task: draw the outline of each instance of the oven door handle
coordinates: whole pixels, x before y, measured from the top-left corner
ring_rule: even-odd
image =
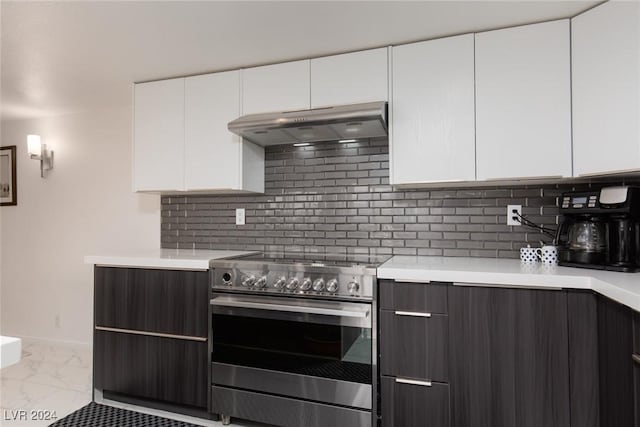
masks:
[[[283,312],[301,313],[317,315],[334,316],[346,318],[354,318],[365,319],[369,316],[370,310],[369,306],[367,305],[345,304],[338,303],[333,307],[328,306],[329,304],[321,306],[309,304],[301,305],[294,305],[266,302],[261,302],[227,296],[218,296],[210,301],[211,306],[230,307],[265,310]]]

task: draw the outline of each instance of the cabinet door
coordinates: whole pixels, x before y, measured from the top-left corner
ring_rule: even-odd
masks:
[[[95,318],[96,326],[121,329],[152,332],[190,337],[208,337],[208,272],[136,269],[95,267]]]
[[[94,340],[94,387],[99,389],[131,396],[205,408],[207,404],[207,343],[194,341],[101,331],[95,331]]]
[[[477,176],[479,180],[572,176],[571,141],[570,45],[569,20],[555,21],[481,33],[476,34],[476,132]]]
[[[634,312],[634,323],[633,327],[634,331],[634,354],[633,358],[634,366],[634,391],[635,413],[635,427],[640,427],[640,312]]]
[[[631,356],[633,352],[632,313],[629,308],[599,295],[598,300],[598,336],[599,358],[600,404],[601,427],[608,426],[631,427],[634,423],[634,413],[636,402],[634,402],[634,366]]]
[[[311,108],[357,103],[384,101],[388,100],[388,48],[369,50],[314,59],[311,60]]]
[[[310,109],[310,65],[309,60],[303,60],[246,69],[242,70],[242,113],[245,114]]]
[[[570,425],[567,308],[566,292],[553,291],[452,286],[449,291],[450,371],[452,425],[458,427],[565,427]]]
[[[137,84],[134,87],[134,118],[133,187],[134,191],[175,191],[184,189],[184,78]]]
[[[242,172],[241,153],[241,138],[227,130],[227,123],[240,116],[240,71],[231,71],[187,78],[185,83],[185,185],[187,190],[226,189],[240,189]]]
[[[640,169],[640,3],[633,1],[614,1],[607,2],[572,19],[573,151],[575,176],[594,175]]]
[[[412,383],[403,379],[382,376],[381,381],[382,409],[382,427],[389,427],[446,427],[450,427],[449,385],[436,383],[427,384],[423,382]]]
[[[431,314],[428,318],[422,313],[380,310],[380,350],[381,374],[400,377],[421,379],[445,382],[449,382],[449,361],[448,342],[449,336],[448,319],[446,315]]]
[[[420,283],[398,282],[383,279],[379,281],[379,305],[381,309],[406,311],[413,312],[426,312],[431,313],[446,314],[448,309],[447,299],[448,295],[448,284],[441,282]]]
[[[572,290],[567,293],[568,303],[569,361],[570,389],[571,427],[600,427],[600,398],[598,348],[598,333],[597,296],[589,291],[576,291]]]
[[[410,44],[392,48],[392,86],[390,110],[391,122],[390,155],[390,181],[393,185],[451,181],[472,181],[476,179],[475,162],[474,94],[474,45],[473,34]]]

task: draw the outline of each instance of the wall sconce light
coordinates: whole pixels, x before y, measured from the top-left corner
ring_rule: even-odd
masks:
[[[54,151],[47,151],[46,144],[41,144],[41,139],[39,135],[27,135],[28,154],[30,158],[36,160],[40,161],[41,178],[45,178],[45,172],[50,171],[53,167]]]

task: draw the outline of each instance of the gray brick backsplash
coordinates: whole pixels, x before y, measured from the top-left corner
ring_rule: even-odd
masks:
[[[521,204],[525,215],[534,222],[553,228],[558,224],[558,198],[565,190],[594,188],[621,183],[613,180],[588,183],[535,186],[470,188],[395,189],[389,185],[389,160],[387,140],[383,138],[344,144],[332,142],[302,147],[284,146],[266,147],[265,152],[265,195],[213,195],[197,194],[161,196],[161,247],[166,248],[223,249],[358,254],[494,257],[518,258],[520,247],[527,244],[535,245],[550,239],[534,230],[506,225],[506,204]],[[235,208],[246,208],[246,225],[235,226]]]

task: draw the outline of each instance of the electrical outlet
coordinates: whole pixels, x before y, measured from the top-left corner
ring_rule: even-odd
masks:
[[[508,205],[507,208],[507,225],[512,226],[520,226],[522,225],[519,219],[518,215],[522,215],[522,206],[520,205]]]
[[[245,225],[245,209],[243,208],[237,208],[236,211],[236,225]]]

